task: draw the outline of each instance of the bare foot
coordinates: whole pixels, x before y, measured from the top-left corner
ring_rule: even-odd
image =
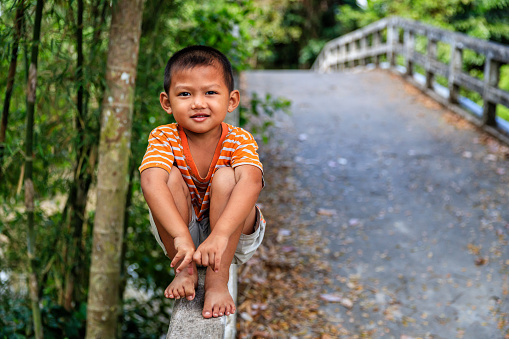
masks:
[[[193,274],[189,275],[187,268],[183,270],[174,277],[173,281],[169,284],[164,293],[165,297],[168,298],[180,299],[185,297],[188,300],[193,300],[195,297],[195,290],[198,283],[198,277],[197,270],[195,265],[193,265]]]
[[[236,308],[233,299],[229,292],[227,283],[228,279],[226,276],[226,281],[220,274],[214,272],[209,268],[206,273],[204,306],[202,314],[204,318],[218,317],[235,313]]]

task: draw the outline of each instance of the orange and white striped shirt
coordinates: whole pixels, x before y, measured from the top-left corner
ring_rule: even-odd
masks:
[[[257,166],[263,173],[263,168],[257,153],[258,146],[252,135],[242,128],[233,126],[223,122],[221,136],[208,172],[204,179],[200,176],[189,149],[187,138],[182,127],[175,123],[159,126],[150,133],[147,150],[139,168],[140,173],[147,168],[156,167],[162,168],[169,172],[174,164],[178,167],[189,189],[194,210],[199,221],[208,216],[210,191],[211,184],[215,171],[223,167],[230,167],[234,168],[241,165],[248,165]]]

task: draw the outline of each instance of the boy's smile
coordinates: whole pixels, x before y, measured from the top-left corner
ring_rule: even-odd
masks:
[[[161,105],[166,112],[173,115],[177,123],[183,127],[187,135],[193,137],[193,136],[202,138],[208,136],[216,136],[220,134],[221,124],[227,113],[232,111],[239,105],[239,92],[235,90],[230,93],[228,88],[225,82],[223,73],[219,65],[211,65],[209,66],[198,66],[191,68],[175,71],[172,77],[168,95],[163,92],[160,96]]]

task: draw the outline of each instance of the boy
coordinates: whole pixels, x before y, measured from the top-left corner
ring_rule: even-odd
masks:
[[[165,291],[166,298],[193,300],[198,280],[196,265],[206,266],[205,298],[202,316],[208,318],[229,315],[235,312],[235,305],[227,287],[230,263],[242,264],[251,257],[263,239],[265,224],[262,214],[255,204],[263,185],[263,168],[257,153],[257,145],[251,134],[240,128],[223,123],[226,114],[238,107],[240,96],[239,91],[233,89],[233,78],[231,64],[221,52],[207,46],[190,46],[174,54],[166,66],[164,80],[164,91],[160,95],[161,106],[169,114],[173,115],[176,123],[157,127],[150,134],[148,147],[140,168],[142,189],[150,211],[151,228],[157,241],[171,261],[171,267],[175,267],[176,276]]]

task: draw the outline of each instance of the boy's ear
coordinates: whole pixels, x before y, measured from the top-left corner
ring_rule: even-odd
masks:
[[[172,114],[172,111],[170,101],[168,96],[165,92],[161,92],[160,95],[160,103],[164,111],[165,111],[169,114]]]
[[[228,113],[233,112],[238,106],[240,102],[240,94],[238,90],[234,90],[230,92],[229,102],[228,109]]]

